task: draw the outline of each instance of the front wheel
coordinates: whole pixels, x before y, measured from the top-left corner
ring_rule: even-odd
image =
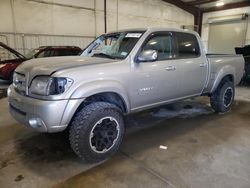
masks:
[[[230,110],[233,103],[235,94],[235,90],[233,82],[229,81],[227,81],[219,85],[215,92],[212,95],[210,99],[211,106],[214,110],[215,112],[220,113],[224,113],[229,111]]]
[[[99,162],[104,160],[116,153],[119,148],[122,141],[125,130],[124,129],[124,122],[122,113],[120,109],[114,105],[109,103],[103,102],[96,102],[86,106],[78,112],[74,118],[70,127],[70,140],[71,146],[75,153],[83,160],[87,162]]]

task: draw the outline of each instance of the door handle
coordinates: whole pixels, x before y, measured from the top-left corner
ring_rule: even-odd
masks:
[[[175,71],[176,69],[176,67],[174,66],[169,66],[164,69],[167,71]]]
[[[200,67],[205,67],[206,65],[206,63],[202,63],[201,62]]]

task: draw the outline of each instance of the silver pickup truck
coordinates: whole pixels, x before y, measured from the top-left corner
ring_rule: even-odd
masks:
[[[8,97],[10,112],[17,121],[40,132],[58,132],[69,128],[69,137],[72,148],[79,157],[88,162],[96,162],[106,159],[116,152],[121,144],[125,129],[124,122],[124,115],[192,97],[205,95],[211,98],[211,106],[215,112],[224,113],[230,110],[234,99],[235,85],[239,83],[243,75],[244,67],[244,60],[242,56],[236,55],[220,55],[206,54],[202,45],[200,38],[197,33],[180,30],[159,28],[152,28],[148,29],[138,29],[115,32],[102,35],[87,46],[81,56],[69,57],[58,57],[29,60],[17,68],[14,74],[13,83],[8,90]]]

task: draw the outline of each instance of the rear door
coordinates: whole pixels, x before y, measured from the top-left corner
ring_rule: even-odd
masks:
[[[206,59],[205,54],[202,54],[197,37],[193,34],[181,32],[175,32],[174,34],[176,50],[176,59],[172,61],[175,67],[176,78],[177,80],[178,93],[176,93],[176,97],[178,98],[195,95],[199,95],[202,91],[206,82],[208,69],[208,63]]]

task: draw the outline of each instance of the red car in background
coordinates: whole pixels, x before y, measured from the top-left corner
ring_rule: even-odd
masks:
[[[18,66],[23,62],[30,59],[35,58],[49,57],[62,56],[72,56],[79,55],[79,54],[82,50],[81,48],[74,46],[42,46],[38,48],[33,50],[25,56],[13,49],[1,42],[0,43],[0,79],[12,81],[14,71],[16,68]]]

